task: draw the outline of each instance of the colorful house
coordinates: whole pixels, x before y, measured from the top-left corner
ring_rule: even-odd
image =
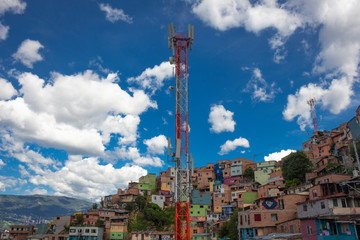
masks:
[[[200,193],[199,190],[194,190],[192,191],[193,197],[192,202],[194,203],[192,204],[206,205],[210,205],[212,204],[211,193]]]
[[[148,191],[150,193],[151,190],[155,190],[156,186],[156,175],[151,173],[145,176],[140,177],[138,186],[139,192],[140,194],[144,194],[145,191]]]

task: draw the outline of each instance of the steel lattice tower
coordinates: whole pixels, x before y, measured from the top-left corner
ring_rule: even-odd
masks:
[[[172,49],[173,55],[170,59],[170,63],[175,65],[175,93],[176,97],[175,134],[176,139],[175,146],[175,154],[172,154],[172,159],[175,163],[175,194],[174,198],[175,202],[175,240],[190,240],[189,213],[189,205],[191,194],[191,162],[192,160],[189,154],[189,140],[188,136],[189,132],[188,117],[188,49],[192,50],[193,36],[194,28],[189,25],[188,33],[177,32],[175,33],[173,24],[171,22],[171,27],[169,24],[169,48]]]
[[[306,103],[308,103],[311,109],[311,114],[314,128],[314,132],[317,132],[318,130],[318,124],[316,112],[315,107],[315,101],[317,101],[313,98],[312,98]]]

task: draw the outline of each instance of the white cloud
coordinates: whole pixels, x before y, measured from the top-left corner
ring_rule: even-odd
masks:
[[[290,154],[290,153],[295,152],[297,151],[295,150],[287,149],[289,150],[281,150],[280,152],[276,152],[272,153],[267,156],[264,157],[264,160],[267,161],[273,161],[271,160],[279,161],[283,158]]]
[[[147,147],[147,151],[152,154],[163,154],[166,147],[167,147],[168,143],[167,138],[163,135],[158,135],[160,136],[152,137],[154,138],[144,140],[143,142]]]
[[[263,77],[260,69],[258,68],[254,68],[253,71],[253,75],[250,81],[248,82],[246,87],[244,91],[247,92],[252,92],[252,100],[258,102],[268,102],[272,101],[275,97],[277,93],[281,92],[281,89],[276,87],[275,83],[268,84]]]
[[[234,150],[238,147],[240,147],[249,148],[250,146],[249,142],[247,139],[240,137],[239,138],[232,140],[234,141],[227,140],[224,144],[220,146],[221,149],[219,153],[217,154],[222,155],[229,153],[229,152]]]
[[[98,158],[83,158],[76,156],[69,158],[65,163],[64,167],[57,171],[48,171],[41,175],[31,176],[30,181],[31,183],[38,186],[42,185],[51,187],[55,191],[55,195],[64,195],[74,197],[79,197],[85,199],[97,200],[101,197],[115,192],[119,188],[125,188],[130,181],[137,181],[142,176],[147,174],[146,170],[138,166],[134,166],[126,165],[118,169],[111,164],[103,165],[100,164]]]
[[[6,165],[2,159],[0,159],[0,169],[4,166]]]
[[[26,7],[26,2],[24,2],[21,0],[0,0],[0,16],[4,14],[4,13],[8,11],[13,13],[14,14],[22,14],[24,11]]]
[[[31,39],[27,39],[22,42],[17,51],[17,52],[12,55],[15,60],[18,61],[22,62],[23,64],[29,68],[33,68],[33,64],[36,62],[43,60],[42,56],[39,54],[39,50],[44,47],[39,41],[29,40]]]
[[[8,190],[6,189],[10,189],[16,186],[20,186],[26,183],[27,183],[27,181],[22,179],[17,179],[13,177],[1,176],[0,174],[0,193],[1,191],[4,192]]]
[[[6,80],[2,78],[0,78],[0,100],[6,100],[12,98],[15,94],[16,96],[17,92],[14,88],[11,83]]]
[[[293,3],[310,22],[315,26],[320,26],[319,39],[321,50],[317,57],[314,67],[313,73],[318,74],[325,74],[326,77],[321,84],[311,83],[303,86],[294,94],[289,95],[287,105],[283,113],[284,118],[289,121],[297,117],[297,121],[303,131],[306,126],[311,125],[310,110],[306,102],[313,97],[317,99],[317,104],[325,110],[329,110],[332,114],[337,114],[346,109],[351,104],[351,97],[355,95],[353,89],[358,77],[358,72],[360,45],[360,29],[356,27],[360,24],[360,16],[358,13],[360,10],[360,2],[355,0],[343,1],[330,0],[328,1],[293,1]]]
[[[9,26],[4,26],[0,21],[0,40],[5,40],[7,37],[9,29]]]
[[[169,62],[163,62],[159,65],[156,65],[152,68],[147,68],[144,72],[143,70],[142,74],[136,77],[131,77],[126,80],[130,83],[134,82],[141,86],[144,89],[149,89],[153,91],[154,92],[159,89],[164,85],[164,81],[171,78],[173,74],[173,68]]]
[[[236,123],[233,119],[233,117],[234,113],[230,111],[225,109],[223,105],[212,105],[210,109],[209,118],[208,120],[211,125],[211,126],[210,130],[216,133],[225,132],[223,131],[233,132],[235,128]]]
[[[313,84],[311,83],[305,86],[302,86],[293,96],[292,94],[288,95],[287,105],[283,112],[284,120],[290,121],[297,117],[297,122],[302,130],[305,130],[306,126],[311,126],[312,123],[309,104],[308,106],[307,101],[315,97],[317,106],[321,106],[325,109],[328,109],[331,113],[336,114],[340,113],[343,110],[349,105],[351,101],[350,97],[354,95],[352,88],[354,83],[354,79],[347,77],[342,77],[339,79],[333,79],[328,87],[326,84]]]
[[[140,123],[140,117],[136,115],[127,115],[124,117],[119,116],[108,116],[101,126],[102,135],[103,141],[105,144],[109,143],[111,134],[113,133],[117,133],[121,135],[122,136],[119,140],[119,144],[133,144],[135,143],[138,136],[137,132],[139,123]]]
[[[105,12],[107,20],[113,23],[119,20],[123,21],[130,24],[133,22],[133,18],[125,14],[123,10],[121,9],[112,8],[109,4],[100,3],[99,7],[100,7],[101,10]]]
[[[210,26],[218,30],[223,31],[233,28],[240,27],[244,27],[247,31],[259,34],[262,30],[270,28],[276,30],[277,34],[269,42],[272,48],[275,49],[274,61],[278,63],[283,59],[286,54],[282,46],[286,41],[287,37],[293,34],[295,30],[305,24],[302,17],[287,3],[279,4],[277,0],[263,0],[252,3],[248,0],[224,0],[220,1],[214,0],[198,0],[192,7],[193,13],[199,17],[204,22]]]
[[[35,188],[31,190],[26,190],[27,193],[37,195],[47,195],[48,193],[46,189],[39,188]]]
[[[133,163],[140,166],[146,166],[161,167],[165,164],[164,163],[160,158],[156,157],[153,156],[153,153],[142,156],[139,152],[139,150],[135,147],[127,147],[123,146],[120,148],[116,148],[114,152],[110,152],[109,154],[114,155],[111,157],[115,157],[114,156],[118,159],[125,160],[132,160]]]
[[[62,75],[58,73],[53,73],[50,83],[45,84],[44,80],[33,74],[29,73],[21,74],[18,78],[21,87],[19,91],[23,96],[10,101],[0,101],[0,124],[6,127],[19,142],[37,143],[43,146],[66,150],[71,154],[92,155],[102,155],[105,149],[104,144],[109,142],[111,134],[120,134],[119,144],[132,144],[136,142],[138,126],[140,122],[139,115],[149,108],[157,108],[156,103],[151,101],[143,91],[132,91],[132,95],[121,89],[119,85],[115,83],[118,79],[117,74],[108,74],[107,78],[102,78],[90,71],[73,75]]]

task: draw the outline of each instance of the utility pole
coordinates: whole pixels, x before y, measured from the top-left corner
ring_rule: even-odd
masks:
[[[193,160],[189,152],[189,142],[188,135],[189,131],[188,118],[188,49],[192,50],[192,45],[194,38],[194,27],[189,24],[188,29],[188,33],[179,32],[175,32],[173,23],[168,25],[169,34],[168,43],[173,55],[170,59],[170,63],[175,65],[175,87],[176,103],[175,126],[175,153],[171,154],[172,161],[175,162],[175,235],[175,240],[190,240],[190,232],[189,209],[191,194],[191,187]],[[167,147],[170,149],[170,139]],[[168,157],[170,153],[168,149]]]

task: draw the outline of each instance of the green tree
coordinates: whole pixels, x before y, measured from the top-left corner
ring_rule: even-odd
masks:
[[[97,219],[97,221],[95,223],[95,227],[102,227],[104,225],[104,221],[100,220],[102,219]]]
[[[306,181],[305,180],[305,174],[309,172],[311,172],[312,163],[311,162],[307,156],[303,151],[298,151],[292,153],[284,158],[282,161],[281,167],[283,176],[285,180],[292,180],[296,178],[302,182]]]
[[[235,209],[229,221],[225,222],[222,226],[219,231],[219,235],[221,239],[222,238],[226,237],[231,240],[237,240],[238,238],[238,227],[237,229],[238,223],[238,214],[239,208]]]
[[[126,210],[130,212],[134,210],[135,208],[134,203],[126,203],[125,207],[125,211]]]
[[[96,203],[95,202],[92,206],[92,209],[97,209],[98,208],[98,204]]]
[[[153,203],[149,203],[144,209],[144,216],[147,221],[153,223],[152,225],[157,227],[158,230],[162,230],[167,221],[166,216],[164,213],[164,212],[158,205]]]
[[[138,195],[137,196],[135,199],[135,202],[137,206],[138,210],[140,210],[140,211],[144,210],[144,209],[147,204],[147,198],[146,196]]]
[[[84,219],[84,218],[83,214],[77,214],[76,217],[78,226],[79,225],[83,225]]]
[[[244,173],[244,177],[249,180],[255,179],[254,178],[254,172],[252,168],[250,167],[249,167],[245,169]]]
[[[302,183],[299,179],[295,178],[294,179],[288,180],[286,181],[285,186],[287,188],[291,187],[296,186]]]

